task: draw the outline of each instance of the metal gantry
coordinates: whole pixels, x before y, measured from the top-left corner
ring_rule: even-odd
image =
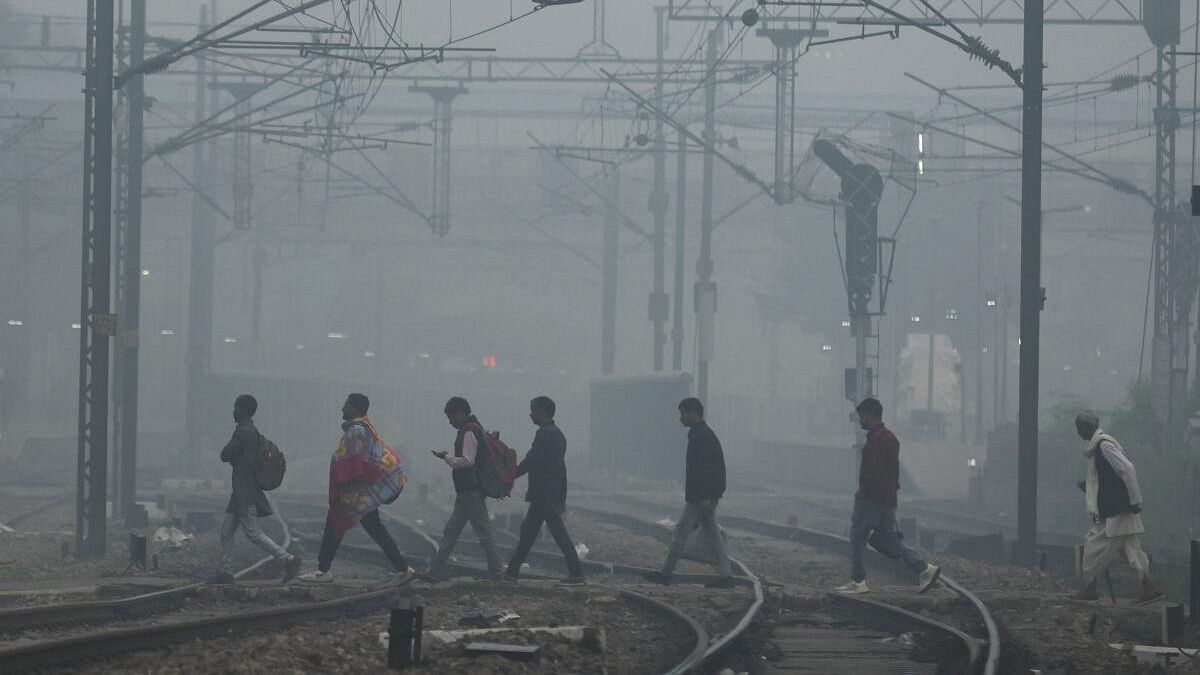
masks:
[[[106,506],[107,496],[110,339],[116,332],[116,317],[110,311],[112,184],[114,45],[114,3],[110,0],[89,0],[87,8],[85,85],[84,90],[84,157],[82,203],[82,242],[79,391],[76,536],[76,555],[103,556],[106,551]]]
[[[119,314],[118,340],[114,353],[113,410],[113,440],[114,516],[129,517],[136,499],[140,309],[140,288],[143,276],[141,258],[142,180],[144,157],[144,75],[134,74],[121,90],[127,126],[122,136],[121,151],[116,154],[117,205],[114,211],[117,223],[117,258],[115,303]],[[122,40],[128,47],[127,67],[135,72],[143,65],[145,53],[146,0],[131,0],[128,36]]]
[[[434,101],[434,137],[431,211],[429,219],[434,233],[440,237],[447,236],[450,226],[450,208],[451,182],[450,178],[452,107],[453,100],[458,96],[468,93],[468,89],[461,86],[421,86],[415,85],[408,88],[411,92],[428,94]]]

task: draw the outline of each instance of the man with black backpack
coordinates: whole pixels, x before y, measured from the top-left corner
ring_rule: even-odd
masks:
[[[221,551],[216,583],[232,583],[232,549],[234,537],[239,527],[251,542],[285,564],[284,584],[294,579],[299,572],[300,560],[274,541],[258,528],[258,518],[271,515],[272,511],[268,499],[256,480],[255,467],[263,449],[264,439],[254,425],[253,418],[257,410],[257,401],[252,395],[244,394],[236,398],[233,412],[236,426],[232,437],[220,453],[221,460],[232,465],[232,492],[220,531]]]
[[[470,522],[485,551],[490,576],[498,580],[502,571],[500,559],[495,547],[484,493],[480,481],[477,461],[488,456],[487,441],[483,428],[472,412],[469,404],[463,397],[452,397],[445,405],[444,412],[449,422],[457,431],[453,455],[446,451],[433,451],[434,455],[443,460],[451,468],[456,497],[453,511],[445,526],[439,549],[426,574],[430,579],[440,577],[466,523]]]

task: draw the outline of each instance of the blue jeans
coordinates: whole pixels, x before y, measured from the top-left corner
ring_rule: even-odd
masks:
[[[662,569],[662,574],[670,576],[675,568],[689,536],[698,525],[713,544],[716,555],[716,565],[719,576],[730,577],[732,573],[725,542],[721,535],[715,519],[716,501],[711,501],[686,503],[683,513],[676,527],[674,537]]]
[[[879,552],[891,558],[900,560],[916,574],[925,569],[926,563],[917,553],[903,543],[896,524],[895,509],[884,508],[866,499],[856,498],[852,515],[850,536],[852,565],[852,581],[863,581],[866,577],[864,559],[868,542]]]

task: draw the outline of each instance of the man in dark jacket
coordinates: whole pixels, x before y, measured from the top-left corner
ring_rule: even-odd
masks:
[[[927,563],[914,551],[901,541],[896,523],[897,493],[899,489],[899,440],[882,422],[883,407],[877,399],[867,397],[856,408],[861,428],[867,432],[860,463],[859,487],[855,496],[850,535],[852,566],[851,582],[835,588],[839,592],[856,594],[868,592],[864,560],[868,542],[879,552],[891,558],[901,560],[919,575],[918,592],[923,594],[938,580],[940,567]]]
[[[544,522],[564,556],[569,576],[559,583],[567,585],[580,585],[584,583],[582,568],[572,540],[562,519],[567,491],[565,456],[567,442],[564,435],[555,423],[556,403],[548,397],[539,395],[530,402],[530,419],[538,428],[531,448],[517,468],[517,477],[528,474],[529,478],[526,497],[529,507],[521,526],[519,542],[510,560],[504,579],[516,583],[521,566],[537,538]]]
[[[456,494],[454,509],[445,526],[439,549],[424,576],[436,579],[443,574],[444,568],[466,523],[470,522],[481,544],[484,548],[490,575],[498,580],[502,572],[500,560],[494,544],[489,516],[484,495],[476,471],[477,455],[488,452],[483,429],[476,417],[472,414],[470,405],[463,397],[453,397],[445,404],[444,411],[448,421],[457,431],[453,455],[445,451],[434,451],[433,454],[443,460],[451,469],[451,475]]]
[[[235,431],[221,453],[221,460],[232,465],[232,492],[220,530],[221,552],[216,582],[229,584],[234,580],[232,574],[232,552],[233,540],[239,526],[249,540],[285,565],[284,584],[296,577],[299,571],[300,559],[288,552],[259,529],[258,518],[272,515],[272,510],[264,492],[258,487],[254,472],[254,465],[261,451],[262,437],[254,425],[253,417],[257,410],[257,400],[247,393],[237,397],[234,406]]]
[[[685,508],[676,529],[674,538],[661,571],[646,574],[647,579],[662,584],[670,584],[675,567],[691,532],[699,526],[712,543],[715,550],[717,567],[720,578],[705,585],[714,588],[727,588],[733,585],[732,573],[725,542],[715,520],[715,511],[726,487],[726,472],[722,447],[716,435],[704,420],[704,407],[697,398],[686,398],[679,405],[680,423],[689,428],[686,456],[685,491]]]

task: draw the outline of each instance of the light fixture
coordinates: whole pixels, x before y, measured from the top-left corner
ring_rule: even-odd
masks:
[[[919,175],[924,175],[924,163],[923,159],[919,159],[917,165]]]
[[[373,351],[368,350],[363,352],[363,356],[368,358],[373,357],[377,354]]]
[[[345,339],[345,334],[340,332],[331,332],[327,334],[327,339],[334,339],[338,340]]]
[[[992,298],[986,298],[985,304],[987,308],[994,308],[998,305],[996,299]]]
[[[833,350],[833,346],[830,344],[823,344],[821,347],[822,352],[830,352]]]
[[[841,322],[841,326],[844,328],[848,328],[852,325],[850,320],[848,319],[843,319]]]
[[[431,358],[431,354],[422,352],[417,357],[423,359],[427,359]]]
[[[924,144],[924,132],[918,132],[917,137],[917,144],[918,154],[922,155],[925,153]]]
[[[150,276],[150,270],[145,268],[141,270],[141,276],[146,277]]]
[[[227,344],[234,344],[238,342],[237,337],[227,336],[223,338],[223,342]]]
[[[77,330],[81,329],[81,324],[79,323],[72,323],[71,326],[72,329],[76,329]]]
[[[915,324],[919,324],[922,318],[918,315],[912,315],[910,318],[911,323]]]
[[[295,347],[296,350],[301,350],[305,349],[305,345],[301,344],[296,344]]]
[[[21,320],[11,319],[7,321],[7,325],[17,327],[24,326],[24,322]]]
[[[172,329],[160,329],[160,335],[165,336],[172,336],[176,334],[176,331]]]
[[[1073,368],[1068,364],[1067,364],[1063,366],[1063,371],[1066,372],[1070,372]]]
[[[945,319],[951,321],[955,321],[959,319],[958,314],[956,309],[948,309],[945,314]]]
[[[974,458],[970,458],[967,463],[969,467],[974,468],[977,466],[977,460]]]

